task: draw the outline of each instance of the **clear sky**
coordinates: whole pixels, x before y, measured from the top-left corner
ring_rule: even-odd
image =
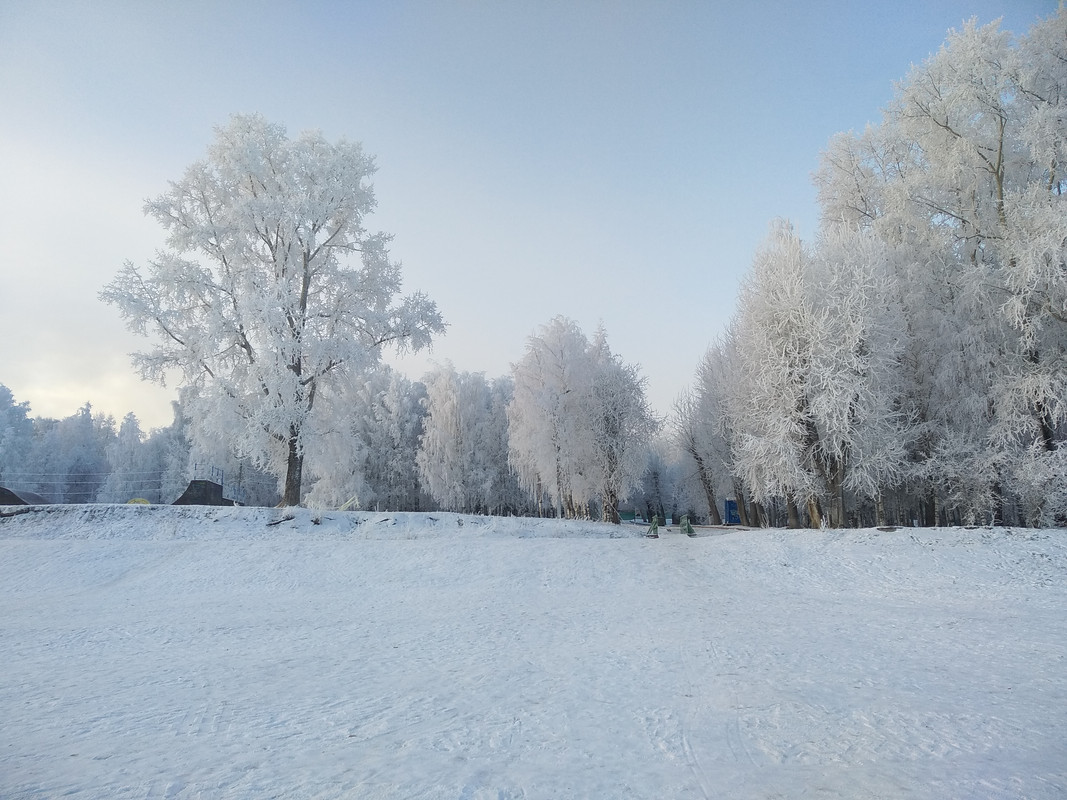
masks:
[[[664,415],[733,311],[738,284],[773,218],[788,217],[808,239],[819,223],[811,175],[831,134],[877,121],[896,81],[940,46],[947,31],[971,17],[1021,33],[1056,9],[1057,0],[863,0],[654,2],[229,2],[0,0],[0,381],[37,416],[67,417],[86,402],[118,419],[132,410],[147,428],[170,423],[173,390],[142,383],[130,367],[127,354],[149,343],[126,332],[116,310],[96,298],[127,259],[142,266],[162,244],[162,232],[141,208],[205,153],[214,128],[236,112],[259,112],[297,134],[307,128],[358,141],[377,159],[377,210],[367,226],[394,234],[392,254],[404,263],[405,291],[423,290],[437,303],[451,327],[428,357],[393,362],[417,380],[435,360],[496,378],[522,356],[527,337],[558,313],[575,319],[590,338],[602,321],[614,352],[643,368],[654,407]]]

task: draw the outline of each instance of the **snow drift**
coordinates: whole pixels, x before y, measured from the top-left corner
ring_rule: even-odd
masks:
[[[668,532],[650,541],[634,526],[433,514],[367,514],[265,509],[123,506],[7,508],[0,524],[0,792],[3,798],[358,798],[1063,797],[1067,789],[1067,544],[1063,531],[966,529],[702,531],[694,538]]]

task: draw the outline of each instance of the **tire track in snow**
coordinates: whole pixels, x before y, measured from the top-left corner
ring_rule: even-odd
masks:
[[[730,718],[724,727],[728,745],[733,756],[736,761],[742,761],[741,753],[749,766],[756,767],[757,763],[746,743],[741,728],[741,707],[739,694],[735,680],[722,682],[730,696],[730,705],[731,711]],[[724,671],[725,665],[718,648],[713,640],[708,640],[707,646],[712,656],[712,663],[718,665],[720,669],[713,673],[714,677],[721,678],[733,675]]]
[[[673,631],[666,625],[653,635],[661,637],[672,631],[675,638],[672,649],[681,668],[678,725],[678,737],[686,763],[703,797],[710,798],[719,795],[714,788],[720,775],[712,776],[712,764],[705,761],[709,755],[720,772],[729,772],[735,779],[742,773],[758,765],[748,747],[741,729],[741,709],[738,688],[716,641],[725,618],[722,613],[724,607],[732,607],[732,599],[724,597],[720,591],[711,591],[708,554],[715,549],[715,539],[675,535],[668,531],[658,541],[660,563],[664,570],[663,581],[673,586],[675,595],[690,600],[674,618],[678,623]],[[716,753],[730,754],[727,763],[715,757]]]

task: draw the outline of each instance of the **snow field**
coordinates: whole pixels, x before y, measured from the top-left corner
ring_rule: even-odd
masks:
[[[429,514],[323,513],[300,510],[77,506],[49,508],[0,519],[0,798],[607,798],[798,797],[1059,798],[1067,792],[1067,540],[1061,531],[930,529],[838,531],[704,531],[695,539],[671,532],[649,541],[638,527]]]

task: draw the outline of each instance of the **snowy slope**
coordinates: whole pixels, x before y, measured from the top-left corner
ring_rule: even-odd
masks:
[[[696,539],[673,533],[645,540],[642,528],[448,515],[324,513],[301,510],[77,506],[48,508],[0,519],[0,798],[140,798],[1059,798],[1067,796],[1067,534],[1061,531],[928,529],[894,531],[703,531]]]

